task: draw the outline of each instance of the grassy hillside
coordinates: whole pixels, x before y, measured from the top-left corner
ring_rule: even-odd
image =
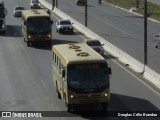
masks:
[[[114,5],[119,6],[121,7],[129,10],[131,7],[136,7],[136,1],[138,0],[103,0]],[[160,5],[158,5],[154,3],[148,2],[148,17],[152,18],[156,20],[160,21]],[[144,0],[139,0],[139,7],[136,12],[143,15],[144,11]]]

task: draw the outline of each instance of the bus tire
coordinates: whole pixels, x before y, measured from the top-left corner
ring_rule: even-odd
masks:
[[[61,99],[61,95],[56,85],[56,90],[58,99]]]
[[[25,37],[24,38],[24,42],[26,42]]]
[[[72,108],[71,110],[72,106],[71,105],[67,103],[66,96],[64,94],[64,98],[65,106],[67,112],[71,112]]]
[[[30,47],[31,45],[31,44],[28,40],[27,42],[27,47]]]
[[[66,110],[67,112],[71,112],[72,108],[73,107],[69,104],[66,104]]]

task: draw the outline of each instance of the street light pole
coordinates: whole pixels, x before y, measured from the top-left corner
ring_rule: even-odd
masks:
[[[147,16],[148,18],[147,11],[147,0],[144,0],[144,67],[143,74],[145,70],[145,66],[147,65]]]
[[[58,0],[56,0],[56,6],[58,9]]]
[[[88,3],[87,0],[85,0],[85,25],[87,28],[87,16],[88,18],[87,11],[88,13],[87,7]]]
[[[139,0],[136,0],[136,8],[139,8]]]
[[[52,10],[54,10],[55,4],[55,0],[52,0]]]

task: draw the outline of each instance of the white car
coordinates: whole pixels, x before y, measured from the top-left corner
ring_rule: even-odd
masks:
[[[30,4],[30,8],[33,9],[40,9],[41,8],[39,0],[31,0]]]
[[[24,9],[24,7],[22,6],[15,6],[13,12],[13,16],[17,17],[21,17],[22,12]]]
[[[104,55],[104,50],[103,45],[105,44],[101,44],[101,42],[99,40],[95,39],[86,39],[86,41],[85,39],[83,43],[86,44],[96,51],[98,53],[102,55]]]
[[[70,20],[58,20],[60,21],[56,22],[56,31],[60,34],[66,32],[64,33],[69,33],[73,34],[73,25],[72,27],[73,22],[72,24]]]

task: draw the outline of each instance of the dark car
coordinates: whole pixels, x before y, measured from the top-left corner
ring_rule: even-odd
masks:
[[[72,27],[73,22],[72,24],[70,20],[59,20],[56,24],[56,31],[60,34],[66,32],[64,33],[69,33],[73,34],[73,25]]]
[[[85,5],[85,0],[75,0],[75,5]]]
[[[13,16],[17,17],[21,17],[22,12],[24,9],[24,7],[22,6],[15,6],[13,12]]]
[[[33,9],[40,9],[41,8],[39,0],[31,0],[30,4],[30,8]]]
[[[102,55],[104,55],[104,50],[103,45],[105,44],[101,44],[101,42],[99,40],[95,39],[86,39],[86,41],[85,39],[83,43],[88,45],[89,46],[97,52]]]

